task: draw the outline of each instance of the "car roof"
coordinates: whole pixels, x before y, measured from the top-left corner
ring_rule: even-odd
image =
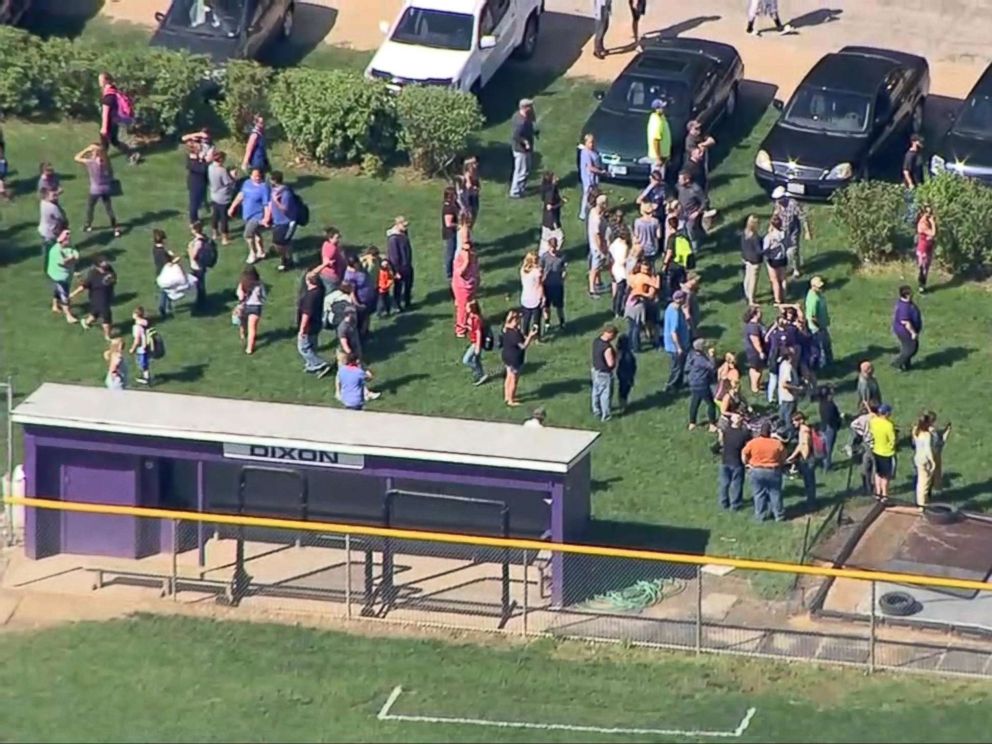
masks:
[[[481,9],[486,0],[407,0],[404,7],[411,7],[455,13],[460,13],[472,15],[478,15],[481,11]]]
[[[992,64],[990,64],[979,78],[973,88],[969,93],[965,100],[968,100],[977,95],[992,95]]]
[[[887,74],[899,65],[894,60],[879,56],[857,53],[838,52],[828,54],[821,58],[807,74],[800,86],[808,85],[870,95],[876,92]]]
[[[715,61],[695,51],[677,48],[654,47],[647,48],[635,57],[625,69],[622,74],[641,74],[679,80],[692,80],[698,77],[702,71],[715,64]]]

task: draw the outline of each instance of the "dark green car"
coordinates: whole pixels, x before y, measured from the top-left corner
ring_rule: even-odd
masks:
[[[681,163],[687,123],[693,119],[701,120],[704,131],[709,131],[722,117],[734,114],[738,99],[738,88],[743,76],[743,63],[737,50],[730,45],[707,40],[675,37],[643,40],[641,50],[606,91],[595,93],[600,103],[585,124],[580,136],[590,132],[596,136],[599,150],[610,179],[647,181],[652,165],[648,157],[647,126],[653,100],[661,99],[667,103],[666,112],[673,138],[672,166],[667,169],[670,174],[676,173]]]

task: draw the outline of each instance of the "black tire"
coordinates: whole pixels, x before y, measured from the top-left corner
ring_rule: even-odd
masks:
[[[923,606],[911,595],[906,592],[898,591],[884,593],[878,601],[880,611],[885,615],[896,617],[905,617],[917,613]]]
[[[928,523],[936,525],[948,525],[960,521],[963,516],[958,508],[954,505],[941,503],[932,503],[924,507],[923,511],[924,517]]]
[[[526,60],[531,58],[536,51],[540,25],[538,14],[535,12],[528,17],[520,44],[514,49],[513,54],[514,58],[520,60]]]

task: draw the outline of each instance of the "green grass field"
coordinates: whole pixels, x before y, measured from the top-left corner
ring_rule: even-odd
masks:
[[[565,211],[566,246],[573,268],[567,287],[568,331],[530,350],[520,390],[524,408],[510,411],[503,405],[499,381],[477,389],[460,363],[463,345],[452,333],[452,309],[443,277],[438,222],[441,182],[422,182],[401,169],[382,181],[343,171],[286,169],[311,206],[314,220],[298,240],[299,255],[314,258],[323,225],[338,225],[350,247],[381,243],[395,213],[409,216],[416,257],[416,311],[375,324],[367,355],[384,396],[371,409],[520,422],[532,406],[545,406],[552,426],[600,428],[589,412],[588,352],[591,336],[610,317],[606,299],[590,300],[585,293],[583,228],[576,218],[575,141],[594,102],[592,83],[512,67],[499,77],[484,99],[490,123],[477,145],[486,179],[477,234],[482,259],[484,311],[495,320],[518,301],[518,268],[524,252],[536,248],[540,209],[536,197],[516,202],[506,199],[508,118],[520,94],[535,94],[541,123],[540,167],[558,170],[571,200]],[[826,207],[814,209],[816,239],[806,247],[807,273],[827,277],[837,364],[826,377],[838,385],[842,408],[849,410],[857,361],[870,358],[878,363],[883,391],[904,434],[921,406],[932,406],[957,428],[944,462],[951,486],[946,497],[984,509],[989,503],[985,447],[992,431],[988,418],[971,412],[987,387],[984,337],[992,303],[984,286],[940,286],[921,300],[926,322],[918,371],[899,377],[885,364],[895,345],[888,332],[892,297],[912,270],[895,267],[869,274],[853,271],[852,256],[833,227]],[[685,431],[687,398],[662,395],[668,360],[656,353],[643,354],[629,414],[608,423],[593,459],[593,542],[792,560],[799,557],[805,520],[756,527],[747,514],[720,513],[715,504],[716,465],[707,433]],[[77,229],[82,224],[86,176],[71,161],[72,154],[95,137],[92,123],[32,123],[9,121],[4,124],[17,199],[0,207],[0,309],[4,373],[12,374],[18,395],[26,395],[44,380],[102,385],[104,370],[100,332],[71,327],[49,312],[49,285],[42,273],[36,232],[35,169],[39,160],[52,160],[66,179],[65,206]],[[271,289],[258,353],[245,358],[229,319],[235,283],[246,251],[239,242],[224,251],[208,282],[213,308],[207,317],[191,317],[185,304],[160,329],[168,342],[169,356],[156,367],[157,390],[335,406],[332,381],[305,377],[292,340],[296,277],[277,274],[273,260],[259,266]],[[722,350],[741,350],[738,230],[748,212],[768,213],[768,201],[750,177],[753,151],[772,120],[767,89],[749,84],[737,119],[717,132],[712,201],[723,213],[723,223],[701,256],[703,333]],[[146,163],[136,168],[118,164],[126,195],[114,204],[127,229],[123,238],[114,241],[98,208],[94,234],[75,233],[86,266],[99,252],[113,257],[120,279],[115,317],[126,334],[131,309],[140,302],[154,310],[156,297],[150,252],[152,227],[164,227],[176,252],[186,249],[185,184],[181,153],[171,143],[149,148]],[[341,50],[322,50],[307,59],[311,64],[359,67],[366,56]],[[820,477],[824,506],[840,496],[847,470]],[[634,189],[610,186],[613,202],[631,205]],[[799,485],[791,484],[786,504],[799,505]],[[273,159],[278,165],[289,162],[284,150]]]
[[[389,714],[612,728],[717,732],[735,730],[748,708],[756,709],[741,741],[901,741],[988,741],[988,684],[881,674],[870,678],[859,672],[731,658],[674,656],[663,653],[543,642],[522,646],[504,644],[482,647],[423,640],[376,638],[271,625],[146,617],[100,624],[86,623],[37,633],[0,635],[0,706],[4,741],[313,741],[616,742],[708,740],[704,737],[573,732],[535,728],[516,729],[417,721],[380,720],[376,717],[395,686],[404,687]]]

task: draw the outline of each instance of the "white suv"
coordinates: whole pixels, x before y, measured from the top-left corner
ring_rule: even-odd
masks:
[[[366,77],[388,80],[394,87],[415,83],[449,86],[462,91],[476,93],[491,79],[511,54],[521,59],[529,58],[536,50],[543,0],[408,0],[391,27],[384,21],[380,26],[387,37],[366,69]]]

